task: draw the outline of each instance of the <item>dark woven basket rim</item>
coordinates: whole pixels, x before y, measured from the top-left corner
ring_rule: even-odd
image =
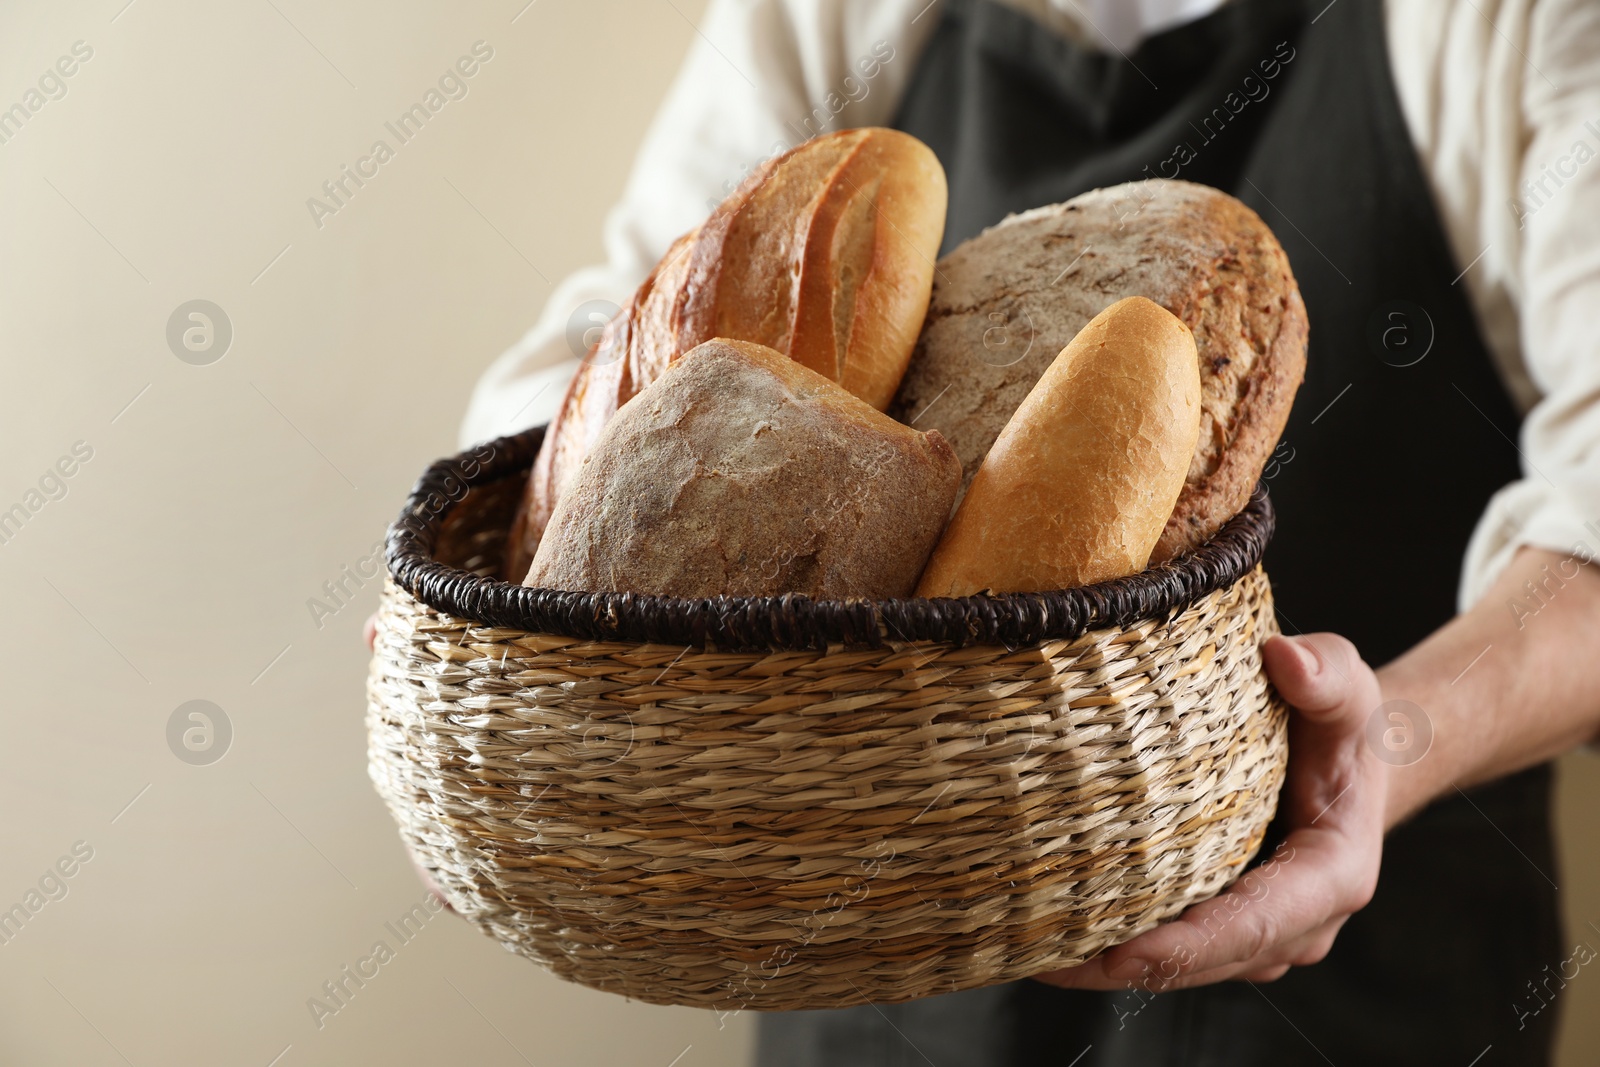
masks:
[[[436,562],[432,556],[443,522],[471,488],[523,475],[530,468],[545,434],[542,425],[435,462],[420,477],[387,535],[388,571],[398,585],[426,605],[444,613],[497,626],[577,638],[749,650],[817,650],[836,643],[851,647],[879,647],[886,641],[922,641],[1023,647],[1054,639],[1072,639],[1092,630],[1127,627],[1142,620],[1165,620],[1209,594],[1232,585],[1260,563],[1276,519],[1264,484],[1258,484],[1247,504],[1208,543],[1172,561],[1128,577],[1063,591],[940,599],[816,600],[798,595],[693,599],[625,593],[587,593],[525,587]]]

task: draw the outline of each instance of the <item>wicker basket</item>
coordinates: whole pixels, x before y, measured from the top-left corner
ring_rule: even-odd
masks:
[[[388,535],[389,569],[369,687],[370,774],[411,848],[457,911],[511,949],[576,982],[647,1001],[721,1008],[798,1009],[900,1001],[995,983],[1079,963],[1223,890],[1255,855],[1274,810],[1286,760],[1286,711],[1263,674],[1258,645],[1277,629],[1260,558],[1273,523],[1264,489],[1208,546],[1140,575],[1068,592],[945,600],[814,602],[799,597],[696,600],[528,589],[493,579],[511,513],[543,431],[539,428],[431,466]]]

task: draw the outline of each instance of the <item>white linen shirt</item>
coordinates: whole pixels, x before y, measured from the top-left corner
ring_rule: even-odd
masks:
[[[1523,476],[1495,494],[1473,534],[1463,565],[1458,604],[1463,611],[1477,602],[1520,545],[1536,546],[1588,559],[1600,557],[1600,329],[1600,96],[1600,4],[1578,0],[1388,0],[1385,10],[1391,67],[1404,114],[1486,341],[1524,422],[1519,443]],[[578,364],[570,321],[576,311],[592,322],[593,300],[621,306],[676,237],[694,226],[757,164],[824,130],[890,124],[940,14],[938,0],[711,0],[699,32],[636,157],[624,194],[604,222],[605,263],[577,271],[556,287],[534,327],[486,371],[474,393],[460,433],[464,446],[549,420]],[[1129,52],[1144,36],[1205,16],[1224,0],[1006,0],[1057,31],[1103,49]]]

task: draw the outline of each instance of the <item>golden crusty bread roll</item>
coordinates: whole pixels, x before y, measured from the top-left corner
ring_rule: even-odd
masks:
[[[948,517],[961,478],[960,463],[943,437],[904,426],[793,359],[758,344],[718,339],[693,348],[616,414],[559,500],[525,579],[525,585],[576,591],[608,591],[693,597],[801,594],[816,598],[909,596]]]
[[[765,164],[725,200],[700,227],[679,239],[602,335],[573,380],[536,460],[507,554],[507,578],[519,580],[563,489],[614,413],[681,354],[714,337],[753,341],[786,354],[882,410],[892,400],[907,366],[926,311],[948,196],[944,172],[931,150],[909,134],[869,127],[822,135]]]
[[[1070,588],[1143,571],[1184,486],[1200,431],[1201,389],[1195,340],[1183,322],[1147,298],[1130,296],[1101,311],[1062,349],[1002,430],[978,470],[919,583],[916,595],[943,597]]]

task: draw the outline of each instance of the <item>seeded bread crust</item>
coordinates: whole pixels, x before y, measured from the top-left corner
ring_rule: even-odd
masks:
[[[1200,545],[1245,505],[1280,435],[1304,372],[1308,319],[1286,255],[1264,222],[1240,201],[1208,186],[1158,179],[1092,191],[1067,202],[1013,215],[952,251],[938,263],[928,315],[905,379],[889,413],[921,430],[938,429],[962,460],[965,490],[1005,424],[1064,346],[1099,312],[1126,296],[1145,296],[1177,316],[1194,334],[1200,364],[1202,408],[1199,440],[1182,492],[1150,560],[1160,562]]]

